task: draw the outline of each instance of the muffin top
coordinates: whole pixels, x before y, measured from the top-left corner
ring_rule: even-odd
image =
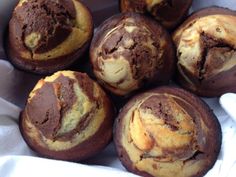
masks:
[[[173,35],[173,39],[177,49],[178,66],[179,76],[179,82],[186,88],[202,96],[219,96],[224,93],[229,92],[236,92],[235,81],[235,76],[236,62],[235,58],[236,54],[235,50],[236,48],[236,31],[235,27],[236,23],[236,13],[228,9],[215,7],[214,7],[201,10],[193,14],[177,29]]]
[[[143,176],[162,176],[169,177],[176,176],[180,177],[197,176],[201,176],[209,170],[215,162],[220,149],[221,141],[221,131],[219,123],[208,107],[204,104],[195,96],[181,89],[166,87],[159,88],[146,92],[135,97],[124,107],[120,113],[116,123],[115,141],[119,156],[127,169]]]
[[[92,30],[91,17],[86,7],[76,0],[21,0],[15,8],[9,26],[9,34],[14,40],[9,41],[15,44],[19,51],[17,51],[22,58],[28,60],[45,60],[52,59],[69,54],[69,53],[73,52],[83,46],[91,36]]]
[[[230,10],[218,8],[219,13],[217,13],[217,7],[215,13],[201,16],[194,18],[193,17],[181,26],[179,28],[175,33],[173,37],[177,47],[177,53],[179,65],[184,66],[184,68],[194,75],[198,75],[200,79],[206,79],[223,71],[230,69],[236,65],[236,60],[234,60],[236,44],[236,31],[235,27],[236,23],[236,14],[230,14]],[[223,11],[229,11],[229,14],[225,14],[219,11],[222,10]],[[210,12],[210,9],[204,10]]]
[[[95,75],[113,92],[120,95],[124,95],[139,88],[143,83],[152,81],[159,77],[158,74],[164,67],[164,66],[168,60],[171,68],[174,60],[174,56],[164,58],[166,50],[169,50],[170,55],[173,50],[171,41],[166,31],[158,24],[150,19],[138,14],[132,13],[125,13],[127,14],[116,15],[104,22],[98,29],[92,42],[90,51],[91,61],[92,62]]]
[[[136,12],[151,16],[161,23],[164,26],[169,29],[173,29],[187,14],[190,7],[192,3],[192,0],[120,0],[120,7],[122,12]]]
[[[111,104],[105,93],[103,91],[98,85],[85,74],[71,71],[60,71],[53,75],[40,80],[36,85],[30,94],[25,108],[21,116],[21,131],[26,140],[32,148],[44,155],[66,159],[75,159],[83,155],[83,153],[66,155],[60,154],[60,151],[64,151],[72,149],[85,142],[87,139],[92,137],[101,128],[104,121],[111,127],[113,109]],[[108,132],[107,135],[111,136]]]

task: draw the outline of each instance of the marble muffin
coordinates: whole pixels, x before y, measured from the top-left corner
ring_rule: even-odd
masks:
[[[132,13],[122,13],[114,16],[108,19],[102,24],[98,28],[92,40],[90,51],[90,59],[93,69],[93,71],[99,82],[110,91],[115,94],[120,96],[129,95],[142,88],[154,84],[159,85],[168,83],[172,76],[176,62],[174,52],[173,44],[170,36],[164,28],[155,21],[140,14]]]
[[[199,11],[193,14],[177,29],[173,35],[173,39],[177,49],[178,67],[178,72],[177,81],[185,88],[201,96],[212,97],[219,96],[227,92],[236,92],[236,41],[236,12],[231,10],[217,7],[211,7]]]
[[[9,58],[14,65],[21,69],[36,73],[52,73],[55,71],[63,69],[67,67],[80,58],[85,52],[88,47],[92,37],[93,31],[93,24],[91,15],[88,9],[78,0],[20,0],[13,12],[9,25],[9,29],[7,46],[7,51]]]
[[[85,74],[77,72],[67,71],[60,71],[52,75],[40,80],[36,85],[30,94],[25,107],[20,116],[20,129],[24,139],[29,146],[31,148],[40,155],[51,158],[73,161],[80,161],[92,156],[102,150],[110,141],[112,137],[112,130],[114,111],[112,103],[98,84],[92,80]]]
[[[144,14],[153,18],[160,22],[162,25],[168,29],[172,29],[176,27],[178,24],[182,22],[183,18],[187,15],[192,3],[192,0],[120,0],[120,8],[121,12],[135,12]]]
[[[120,112],[115,124],[114,133],[114,140],[119,157],[124,166],[130,171],[139,175],[146,177],[197,177],[204,176],[208,170],[212,168],[219,154],[221,146],[222,136],[220,124],[210,108],[202,101],[197,97],[186,91],[178,88],[170,87],[159,87],[159,88],[140,94],[129,101]]]

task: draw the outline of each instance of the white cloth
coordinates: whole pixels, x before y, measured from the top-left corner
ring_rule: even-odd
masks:
[[[18,126],[18,119],[20,108],[0,98],[0,177],[18,177],[22,176],[27,177],[36,176],[40,176],[51,177],[49,176],[65,177],[69,176],[71,177],[80,175],[81,176],[99,176],[103,177],[108,176],[120,177],[125,176],[136,176],[127,172],[126,173],[124,168],[121,164],[116,155],[113,144],[112,144],[104,151],[98,155],[84,162],[89,165],[84,165],[77,163],[38,158],[35,153],[30,150],[22,138]],[[215,166],[209,171],[206,177],[235,177],[236,171],[236,155],[235,151],[236,147],[236,121],[230,118],[221,107],[218,99],[215,98],[211,99],[203,99],[214,111],[221,124],[223,135],[223,141],[221,151]],[[221,103],[223,108],[236,120],[236,113],[235,109],[236,105],[236,95],[231,93],[232,94],[227,94],[221,97]],[[0,61],[0,77],[5,74],[4,78],[10,77],[8,74],[14,73],[11,66],[7,62]],[[2,86],[0,85],[0,91]]]
[[[84,162],[90,165],[83,165],[78,163],[74,163],[40,158],[35,155],[28,147],[23,140],[19,131],[17,121],[20,109],[14,105],[0,98],[0,177],[33,177],[48,177],[55,176],[60,177],[89,176],[108,177],[112,176],[117,177],[129,176],[131,177],[136,175],[125,172],[124,168],[119,161],[116,156],[114,148],[112,144],[101,153],[98,155]],[[221,107],[218,99],[204,99],[214,111],[221,124],[223,135],[223,141],[221,151],[217,161],[213,168],[207,173],[206,177],[236,177],[236,155],[235,151],[236,147],[236,123],[226,113]],[[34,84],[36,76],[17,71],[15,72],[11,66],[7,63],[0,61],[0,96],[18,105],[22,105],[22,99],[25,98],[27,93]],[[0,53],[3,48],[1,45],[2,42],[1,37],[9,19],[10,13],[16,1],[0,0],[0,14],[1,18],[0,22]],[[236,9],[236,0],[194,0],[193,5],[191,10],[194,11],[206,6],[216,5]],[[228,94],[222,97],[221,100],[222,107],[236,120],[236,95]],[[102,9],[105,3],[106,8],[110,5],[116,4],[117,0],[104,0],[98,6],[95,0],[84,0],[94,12]],[[101,16],[96,16],[95,20],[100,21]],[[18,92],[20,84],[21,86],[20,95]],[[103,15],[110,16],[107,14],[101,14]],[[21,85],[25,83],[26,80],[26,85]],[[17,81],[15,77],[17,74]]]
[[[126,172],[124,168],[121,164],[116,155],[113,144],[109,145],[103,152],[91,159],[83,162],[89,165],[85,165],[77,163],[67,162],[56,160],[44,159],[40,158],[32,151],[28,147],[24,141],[19,130],[18,124],[18,120],[19,114],[21,109],[18,107],[6,101],[0,97],[0,177],[22,177],[20,176],[29,177],[41,177],[43,176],[47,177],[55,176],[60,177],[64,177],[71,176],[69,177],[88,176],[108,177],[112,176],[117,177],[121,177],[126,176],[135,177],[136,175]],[[15,75],[13,67],[6,61],[0,60],[0,94],[6,92],[9,88],[7,87],[9,79],[10,78]]]

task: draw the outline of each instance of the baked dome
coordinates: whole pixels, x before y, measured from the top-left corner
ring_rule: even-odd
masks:
[[[113,16],[100,25],[95,34],[90,47],[90,60],[93,67],[94,74],[100,82],[104,86],[113,93],[119,95],[127,95],[141,88],[151,84],[167,84],[171,78],[174,71],[175,61],[174,48],[170,37],[167,31],[163,27],[153,20],[140,14],[130,13],[124,13]]]
[[[20,130],[27,144],[35,151],[41,155],[52,158],[59,159],[76,161],[85,159],[102,150],[110,142],[112,135],[113,115],[114,111],[113,106],[103,90],[92,80],[85,74],[71,71],[70,71],[61,71],[50,76],[40,80],[36,85],[30,94],[25,107],[20,117]]]
[[[211,7],[199,11],[190,16],[175,32],[173,35],[173,39],[177,48],[178,66],[178,75],[177,79],[181,86],[201,96],[213,97],[218,96],[227,92],[236,92],[236,52],[235,53],[236,45],[236,12],[227,9],[215,7]]]
[[[91,14],[85,6],[78,0],[20,0],[14,10],[9,24],[8,45],[7,51],[10,59],[14,65],[21,69],[37,73],[50,73],[68,67],[84,53],[87,48],[93,33],[93,27]]]
[[[135,97],[128,102],[121,111],[116,122],[114,139],[119,158],[125,167],[130,171],[142,176],[149,177],[174,177],[199,177],[204,175],[214,164],[220,151],[222,134],[219,122],[208,106],[197,97],[190,93],[181,89],[169,87],[162,87],[143,93]]]

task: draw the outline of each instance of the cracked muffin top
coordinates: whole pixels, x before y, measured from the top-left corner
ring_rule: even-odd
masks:
[[[126,95],[133,91],[138,89],[147,83],[155,82],[159,83],[164,82],[168,82],[171,76],[174,63],[174,49],[169,35],[161,26],[154,21],[141,15],[132,13],[127,13],[114,16],[103,23],[98,29],[92,41],[90,52],[90,57],[94,72],[96,76],[104,86],[114,93],[120,95]]]
[[[49,1],[45,0],[31,0],[30,3],[23,3],[16,8],[15,14],[17,19],[21,20],[22,30],[19,34],[18,38],[22,37],[24,42],[25,47],[35,53],[46,52],[50,50],[55,47],[67,38],[72,31],[74,25],[76,14],[75,8],[71,0],[67,1],[63,0],[58,1],[58,2],[50,0]]]
[[[173,35],[173,39],[177,49],[178,65],[179,76],[178,80],[184,87],[202,96],[219,96],[224,93],[229,92],[235,92],[236,90],[235,82],[236,82],[235,76],[236,70],[236,59],[235,61],[236,53],[235,51],[236,47],[236,31],[235,27],[236,23],[236,13],[228,9],[214,7],[212,8],[207,8],[195,13],[188,18],[185,23],[178,28]]]
[[[39,67],[43,69],[42,63],[48,61],[52,62],[53,60],[57,59],[59,64],[61,62],[70,63],[79,57],[79,55],[74,56],[77,51],[82,49],[84,46],[90,39],[92,35],[92,21],[90,13],[84,5],[78,0],[21,0],[15,8],[9,24],[9,52],[8,52],[13,63],[24,69],[24,61],[26,65],[31,62],[31,69]],[[30,70],[28,66],[26,69]],[[57,66],[55,64],[50,64]],[[70,55],[70,57],[66,56]]]
[[[207,105],[202,102],[199,98],[188,92],[178,88],[172,87],[159,87],[159,88],[143,93],[131,99],[120,112],[115,125],[115,131],[114,140],[119,157],[125,167],[130,171],[142,176],[149,177],[174,177],[199,177],[204,175],[214,164],[220,151],[221,143],[221,130],[219,122]]]
[[[21,132],[25,140],[30,147],[41,155],[57,159],[72,160],[81,160],[91,156],[105,147],[110,141],[112,136],[113,106],[105,93],[98,84],[89,78],[87,74],[70,71],[59,71],[52,75],[40,80],[31,92],[20,118],[20,124]],[[103,141],[100,141],[100,136],[103,137]]]

